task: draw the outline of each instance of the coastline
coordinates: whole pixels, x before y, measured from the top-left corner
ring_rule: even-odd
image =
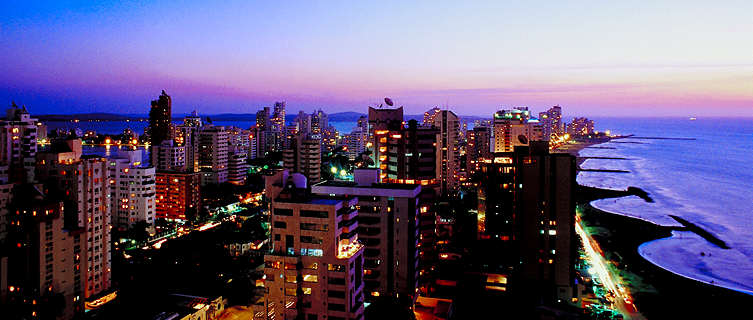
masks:
[[[714,315],[718,318],[720,312],[727,310],[732,313],[740,313],[745,305],[753,300],[752,296],[738,291],[701,282],[672,272],[657,265],[641,256],[638,249],[642,244],[670,237],[677,227],[660,226],[644,220],[610,213],[593,207],[586,203],[581,217],[587,226],[607,230],[605,234],[593,234],[594,238],[604,251],[607,259],[614,262],[628,283],[639,312],[649,319],[678,318],[686,317],[695,318]]]
[[[578,185],[577,200],[578,205],[584,208],[582,218],[586,225],[602,230],[602,234],[593,235],[605,252],[606,258],[614,262],[628,283],[638,309],[646,318],[681,318],[718,317],[726,312],[741,314],[746,302],[753,302],[753,295],[723,286],[709,284],[700,280],[673,272],[649,260],[641,255],[640,248],[646,244],[671,238],[675,230],[691,232],[720,247],[727,245],[704,230],[686,221],[681,221],[672,215],[682,226],[662,226],[646,220],[610,212],[594,207],[590,202],[602,199],[637,196],[648,202],[654,202],[647,193],[640,188],[629,187],[625,190],[614,190]],[[579,142],[557,152],[567,152],[575,156],[579,171],[582,163],[590,157],[580,157],[579,152],[585,148],[609,141]]]

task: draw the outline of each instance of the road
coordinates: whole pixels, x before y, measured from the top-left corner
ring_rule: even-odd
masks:
[[[586,232],[581,223],[580,217],[576,215],[576,224],[575,226],[576,232],[580,238],[587,256],[591,269],[589,269],[593,276],[598,278],[606,290],[610,292],[613,297],[614,308],[623,315],[625,319],[634,319],[638,320],[645,319],[638,311],[633,303],[633,299],[630,294],[619,275],[614,272],[610,269],[597,242]]]

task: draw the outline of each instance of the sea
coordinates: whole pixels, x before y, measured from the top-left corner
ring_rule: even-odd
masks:
[[[82,133],[87,131],[92,130],[99,134],[115,135],[120,134],[126,129],[130,129],[139,134],[143,134],[148,125],[148,121],[82,121],[78,122],[64,121],[46,121],[45,124],[49,130],[63,129],[68,131],[73,130],[78,130]],[[117,154],[117,146],[110,147],[85,145],[83,148],[83,153],[89,155],[95,155],[107,157]],[[356,126],[356,121],[330,121],[329,124],[337,129],[341,134],[350,133]],[[244,129],[247,129],[255,125],[255,121],[212,121],[215,126],[232,126]],[[144,152],[144,158],[148,158],[148,151],[143,147],[136,147]],[[134,147],[126,146],[122,146],[123,149],[131,149]],[[183,122],[173,122],[180,125]]]
[[[638,249],[640,255],[656,265],[679,275],[714,285],[753,294],[753,118],[659,118],[645,119],[605,118],[596,120],[596,126],[602,130],[610,130],[612,134],[633,134],[634,138],[618,139],[583,149],[580,156],[619,158],[615,159],[587,159],[581,166],[588,169],[617,169],[629,172],[579,172],[577,179],[579,184],[622,191],[631,185],[645,190],[655,202],[651,203],[634,196],[593,201],[591,205],[607,212],[634,217],[665,226],[682,226],[668,215],[676,215],[704,229],[726,243],[731,249],[722,249],[690,231],[674,231],[671,237],[644,243]]]
[[[637,249],[644,258],[658,266],[681,276],[753,295],[753,118],[700,118],[693,120],[686,118],[595,118],[596,128],[601,131],[609,130],[611,134],[635,135],[631,138],[619,139],[583,149],[580,156],[616,158],[612,159],[589,159],[581,164],[584,169],[616,169],[628,172],[579,172],[577,179],[580,184],[602,188],[624,190],[631,186],[642,188],[655,201],[650,203],[634,196],[593,201],[592,206],[611,213],[634,217],[665,226],[682,226],[668,215],[678,216],[704,229],[726,243],[730,248],[722,249],[690,231],[675,231],[671,237],[645,243]],[[142,133],[148,122],[47,122],[48,128],[78,128],[106,134],[119,134],[126,128]],[[341,133],[350,132],[356,125],[353,121],[329,122]],[[214,121],[215,125],[234,126],[247,129],[255,123],[248,121]],[[107,155],[114,151],[99,147],[85,147],[85,153]]]

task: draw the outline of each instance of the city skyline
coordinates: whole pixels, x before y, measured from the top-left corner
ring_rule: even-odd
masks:
[[[433,106],[448,106],[460,115],[489,115],[500,108],[524,105],[540,111],[557,104],[567,107],[572,116],[753,116],[753,60],[749,55],[753,45],[742,40],[753,30],[753,22],[746,14],[753,4],[744,2],[709,5],[699,2],[644,4],[574,4],[520,5],[489,3],[459,4],[319,4],[311,3],[265,4],[115,4],[43,3],[3,5],[0,16],[0,44],[9,49],[0,64],[0,71],[7,75],[0,84],[0,98],[29,106],[36,114],[97,112],[142,113],[157,91],[164,89],[175,98],[175,115],[198,109],[202,114],[251,113],[276,101],[286,100],[291,111],[322,108],[330,112],[361,111],[389,96],[406,109],[406,114],[419,114]]]

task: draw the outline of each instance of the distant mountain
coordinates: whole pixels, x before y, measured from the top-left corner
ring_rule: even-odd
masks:
[[[224,114],[203,115],[205,114],[200,115],[202,119],[206,119],[208,116],[213,121],[256,121],[256,115],[247,113],[222,113]],[[174,116],[172,120],[182,120],[185,116]]]
[[[33,117],[37,118],[41,121],[66,121],[77,120],[86,121],[90,120],[113,121],[119,121],[134,120],[143,119],[146,117],[138,117],[126,115],[122,115],[109,113],[81,113],[79,114],[54,114],[32,115]]]
[[[90,120],[111,121],[120,121],[145,119],[149,118],[147,114],[124,114],[102,113],[81,113],[79,114],[52,114],[34,115],[32,116],[38,118],[42,121],[66,121],[77,120],[86,121]],[[223,114],[200,115],[205,121],[208,116],[213,121],[245,121],[256,122],[256,113],[221,113]],[[355,122],[362,116],[366,116],[366,114],[357,112],[341,112],[329,114],[329,121],[340,122]],[[460,116],[463,120],[470,121],[481,119],[489,119],[492,117],[466,116]],[[406,121],[414,119],[420,122],[423,118],[422,114],[417,115],[404,115]],[[293,123],[298,114],[288,114],[286,117],[286,123]],[[174,114],[173,121],[181,122],[187,114]]]
[[[356,121],[362,116],[366,116],[366,114],[355,112],[341,112],[339,113],[335,113],[329,114],[329,121],[341,121],[339,122],[351,121],[355,122]]]

